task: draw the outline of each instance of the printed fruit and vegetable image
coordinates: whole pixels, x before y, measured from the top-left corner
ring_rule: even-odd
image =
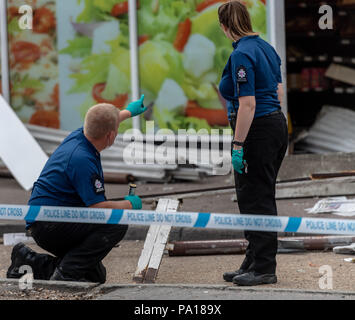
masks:
[[[145,105],[153,105],[144,116],[145,120],[154,120],[157,128],[168,128],[173,130],[184,129],[219,128],[229,126],[225,104],[217,89],[223,70],[233,49],[231,41],[226,38],[220,28],[218,20],[218,8],[226,0],[137,0],[139,60],[139,72],[141,92],[145,94]],[[87,93],[87,99],[79,108],[82,118],[93,103],[108,102],[120,109],[124,109],[131,100],[130,50],[129,45],[128,10],[128,2],[123,0],[78,0],[83,6],[83,10],[72,23],[76,33],[75,39],[68,41],[67,46],[59,54],[68,54],[75,58],[80,58],[80,64],[69,76],[76,81],[68,93]],[[244,0],[251,14],[255,31],[266,39],[266,3],[261,0]],[[127,123],[121,130],[127,129]]]
[[[58,129],[60,128],[59,105],[58,54],[56,40],[56,5],[55,1],[43,0],[8,0],[8,26],[9,48],[10,76],[11,105],[19,117],[23,122]],[[25,4],[30,5],[33,10],[33,30],[23,30],[19,28],[19,20],[21,16],[18,9]]]

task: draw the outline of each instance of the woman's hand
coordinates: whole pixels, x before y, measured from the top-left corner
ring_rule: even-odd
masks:
[[[244,173],[243,172],[244,166],[243,159],[244,155],[244,151],[243,148],[239,147],[239,148],[233,150],[232,153],[232,162],[234,170],[240,174]]]

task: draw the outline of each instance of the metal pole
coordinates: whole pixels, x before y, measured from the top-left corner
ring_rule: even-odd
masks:
[[[137,16],[137,5],[136,0],[129,0],[129,24],[130,46],[130,53],[131,75],[132,100],[140,100],[140,92],[139,69],[138,46],[138,39]],[[140,130],[140,116],[133,118],[133,128]]]
[[[1,74],[2,90],[2,94],[5,100],[10,104],[10,100],[9,67],[9,55],[8,38],[7,15],[7,0],[0,0],[0,35],[1,57]]]
[[[270,44],[274,47],[280,56],[282,63],[282,75],[285,94],[282,109],[286,116],[288,112],[287,97],[287,72],[286,65],[287,67],[286,50],[286,36],[285,13],[285,0],[267,0],[267,15],[268,35]]]

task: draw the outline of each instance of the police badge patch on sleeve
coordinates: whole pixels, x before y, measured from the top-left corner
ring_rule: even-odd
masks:
[[[103,194],[105,192],[104,185],[104,184],[101,177],[98,175],[93,175],[91,179],[94,189],[95,193],[98,194]]]
[[[244,66],[240,66],[237,70],[237,82],[240,83],[246,83],[248,81],[247,78],[247,71],[245,67]]]

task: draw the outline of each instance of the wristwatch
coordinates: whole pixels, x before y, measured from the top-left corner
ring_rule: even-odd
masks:
[[[241,142],[233,140],[232,142],[232,146],[233,145],[241,147],[244,147],[244,142]]]

